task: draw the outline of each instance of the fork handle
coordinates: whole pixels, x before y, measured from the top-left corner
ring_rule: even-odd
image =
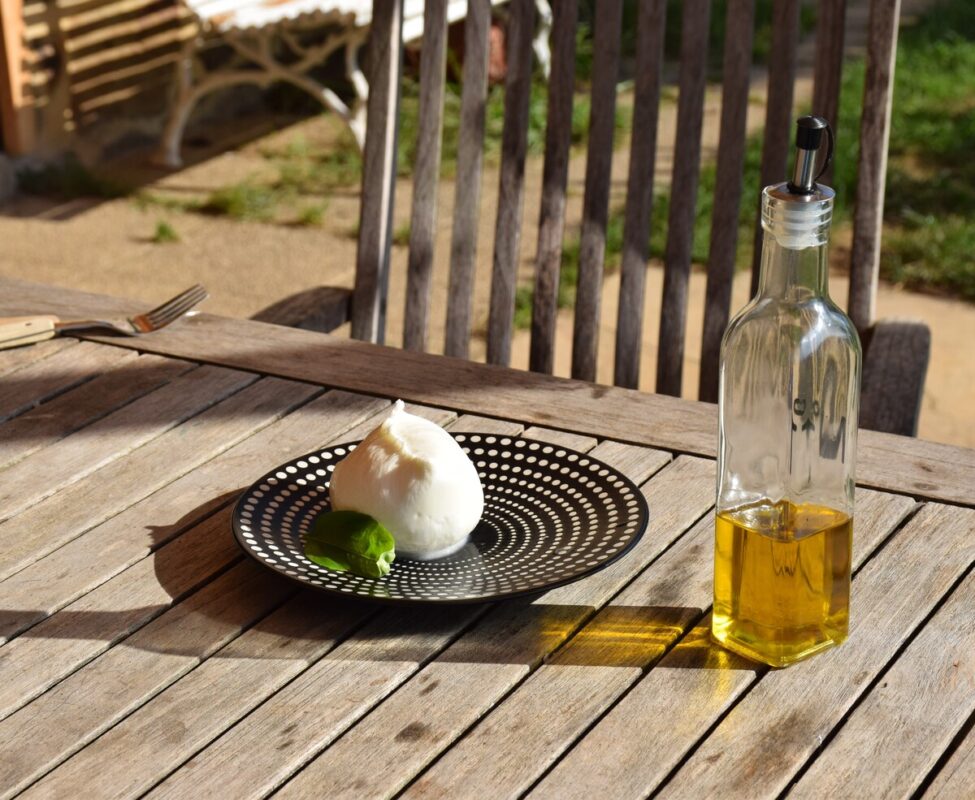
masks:
[[[53,338],[56,334],[55,326],[60,318],[50,315],[37,315],[20,317],[0,318],[0,349],[6,349]]]

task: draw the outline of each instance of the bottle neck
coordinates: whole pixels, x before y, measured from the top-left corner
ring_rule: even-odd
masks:
[[[767,229],[764,234],[759,286],[759,297],[798,300],[828,296],[828,276],[827,245],[825,241],[817,245],[795,249],[783,246]]]

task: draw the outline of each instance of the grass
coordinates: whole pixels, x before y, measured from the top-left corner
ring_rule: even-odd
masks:
[[[168,222],[164,220],[158,220],[154,233],[150,240],[154,243],[159,244],[177,243],[181,241],[180,237],[174,227]]]
[[[240,183],[221,188],[211,193],[207,200],[198,208],[201,212],[209,215],[229,217],[238,220],[270,221],[274,216],[281,198],[280,190],[276,186],[262,184],[248,180]]]

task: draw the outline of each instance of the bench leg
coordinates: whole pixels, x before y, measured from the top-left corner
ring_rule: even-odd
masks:
[[[192,92],[194,55],[199,41],[194,37],[183,44],[180,57],[176,63],[176,96],[174,106],[167,119],[161,138],[160,150],[155,160],[164,167],[179,168],[182,164],[180,152],[182,139],[189,116],[197,100]]]
[[[533,42],[533,48],[535,56],[546,80],[550,78],[551,60],[551,53],[549,41],[553,22],[553,14],[548,0],[536,0],[535,5],[538,18],[538,26]]]
[[[368,81],[361,69],[359,62],[359,52],[365,41],[365,36],[355,38],[346,45],[345,54],[345,60],[346,74],[352,85],[356,96],[351,104],[348,124],[360,150],[364,148],[366,125],[366,112],[369,90]]]

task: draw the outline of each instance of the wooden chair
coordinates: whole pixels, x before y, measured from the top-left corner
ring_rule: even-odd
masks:
[[[899,0],[871,0],[849,302],[849,311],[865,342],[862,426],[915,436],[931,335],[924,324],[874,321],[892,82]],[[382,342],[392,234],[402,15],[399,0],[374,1],[371,74],[356,279],[351,301],[352,336]],[[657,393],[680,394],[706,74],[710,0],[684,0],[682,15],[676,145],[669,216],[656,381]],[[615,384],[635,388],[638,382],[664,40],[666,0],[646,0],[638,10],[633,122],[627,189],[614,371]],[[741,195],[755,0],[728,0],[716,192],[727,202],[715,204],[711,233],[700,379],[700,399],[715,401],[720,340],[729,318]],[[595,380],[623,1],[601,0],[595,25],[591,109],[579,270],[572,350],[572,377]],[[554,2],[544,169],[531,330],[530,369],[552,372],[559,275],[562,254],[575,67],[577,0]],[[499,193],[487,339],[487,360],[505,366],[510,360],[523,195],[535,8],[532,0],[511,0]],[[470,0],[467,19],[445,350],[450,356],[468,357],[483,146],[490,1]],[[404,346],[426,349],[438,184],[445,70],[446,0],[427,0],[420,82],[419,126],[410,235]],[[791,146],[799,2],[775,2],[761,176],[763,185],[784,179]],[[837,117],[846,0],[826,0],[819,4],[813,110],[833,121]],[[319,293],[319,317],[344,319],[348,296]],[[294,325],[295,309],[310,302],[304,294],[278,304],[279,321]],[[757,248],[752,283],[758,280]]]

